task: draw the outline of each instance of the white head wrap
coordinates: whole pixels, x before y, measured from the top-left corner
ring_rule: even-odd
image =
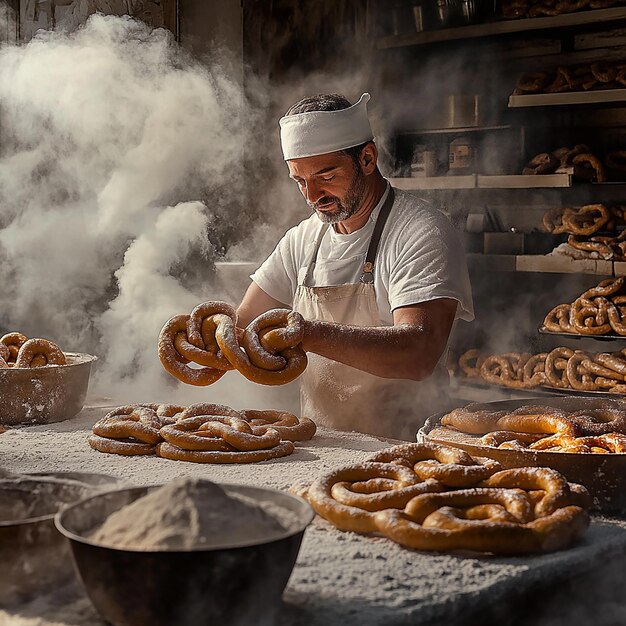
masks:
[[[279,120],[282,147],[284,160],[288,160],[329,153],[353,147],[372,140],[373,135],[367,115],[367,103],[370,99],[370,93],[364,93],[356,103],[348,108],[334,111],[315,111],[285,116]]]

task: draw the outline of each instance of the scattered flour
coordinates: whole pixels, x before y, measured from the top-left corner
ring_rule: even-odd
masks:
[[[184,550],[237,545],[262,541],[281,535],[286,530],[277,520],[256,504],[254,500],[230,495],[215,483],[195,478],[179,478],[153,491],[110,515],[103,524],[90,538],[95,542],[112,547],[142,550]]]
[[[581,624],[579,617],[594,612],[594,626],[610,626],[626,622],[626,598],[622,592],[625,578],[614,576],[610,590],[613,605],[604,618],[604,604],[593,604],[594,570],[610,562],[621,563],[626,555],[626,520],[595,518],[583,540],[570,550],[524,558],[478,558],[447,554],[430,554],[404,549],[386,539],[339,531],[318,517],[306,530],[298,559],[286,589],[277,626],[325,626],[329,624],[368,626],[435,625],[473,626],[487,622],[476,618],[474,611],[499,606],[506,608],[512,598],[530,589],[547,603],[542,589],[551,584],[564,584],[574,573],[589,574],[585,593],[572,594],[558,605],[558,613],[564,620],[558,624]],[[285,490],[295,483],[308,481],[331,468],[359,462],[392,444],[374,437],[320,428],[312,441],[297,444],[295,453],[282,459],[251,465],[206,465],[171,461],[154,457],[121,457],[95,452],[85,441],[92,424],[108,411],[104,408],[86,408],[80,415],[68,422],[15,429],[0,435],[0,465],[16,472],[90,471],[113,475],[137,486],[168,482],[179,477],[190,476],[225,483],[272,487]],[[0,609],[0,626],[106,626],[79,588],[57,592],[11,611]],[[532,622],[533,626],[557,626],[544,619]],[[503,617],[500,624],[511,623]]]

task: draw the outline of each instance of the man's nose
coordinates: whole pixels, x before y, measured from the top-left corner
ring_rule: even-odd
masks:
[[[306,198],[307,201],[314,204],[319,200],[325,195],[324,191],[318,183],[314,181],[307,181],[305,192]]]

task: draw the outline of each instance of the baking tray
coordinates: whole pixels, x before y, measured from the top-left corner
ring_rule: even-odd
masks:
[[[560,392],[563,395],[569,395],[569,390],[552,388],[548,389],[540,386],[532,388],[521,388],[511,387],[494,383],[490,383],[481,378],[453,376],[452,380],[456,385],[470,387],[481,390],[490,391],[494,390],[532,397],[538,393],[542,393],[544,389],[552,394]]]
[[[562,396],[568,395],[582,397],[594,397],[603,398],[622,399],[626,394],[612,393],[600,390],[578,390],[570,388],[565,389],[561,388],[545,386],[541,386],[536,389],[538,389],[545,392]]]
[[[619,340],[626,341],[626,336],[606,334],[602,335],[587,335],[574,333],[560,332],[549,331],[542,325],[538,326],[538,331],[540,334],[563,337],[571,339],[592,339],[600,341],[610,341]]]
[[[626,513],[626,454],[582,454],[540,451],[531,451],[505,450],[473,443],[479,437],[449,430],[444,438],[440,432],[430,433],[441,427],[441,419],[447,413],[439,413],[429,417],[417,434],[417,441],[428,441],[460,448],[474,456],[491,458],[499,462],[504,468],[525,467],[549,467],[558,471],[567,477],[569,481],[584,485],[589,491],[593,500],[593,509],[605,512]],[[521,400],[509,400],[485,403],[474,403],[473,406],[495,411],[506,410],[510,411],[525,405],[543,405],[573,411],[596,408],[601,399],[569,396],[551,398],[546,396]]]

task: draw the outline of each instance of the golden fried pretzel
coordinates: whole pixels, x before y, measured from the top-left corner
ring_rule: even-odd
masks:
[[[21,346],[17,355],[15,366],[19,368],[40,367],[47,365],[66,365],[66,360],[65,355],[57,345],[47,340],[39,338],[26,340]]]
[[[508,413],[505,411],[492,411],[481,408],[478,404],[473,403],[464,407],[456,408],[442,417],[441,425],[451,427],[465,433],[482,435],[490,432],[496,429],[497,421],[502,417]]]
[[[294,446],[292,442],[288,441],[282,441],[274,448],[250,451],[221,451],[217,450],[213,451],[185,450],[165,442],[157,444],[156,449],[157,456],[173,460],[201,463],[221,463],[225,464],[234,463],[247,463],[260,462],[290,455],[294,450]]]
[[[539,434],[535,433],[520,433],[512,431],[494,431],[483,435],[480,439],[481,445],[492,447],[499,447],[506,443],[510,444],[516,441],[518,445],[514,446],[515,449],[524,448],[530,444],[535,442],[545,437],[543,433]],[[507,448],[511,448],[511,446],[507,446]]]
[[[7,361],[8,362],[11,358],[11,353],[8,346],[3,343],[0,342],[0,358],[4,361],[6,366],[8,367]]]
[[[480,350],[476,349],[469,349],[459,357],[459,366],[467,377],[480,377],[480,369],[485,357],[480,355]]]
[[[564,213],[562,219],[563,226],[566,232],[578,235],[592,235],[606,225],[611,217],[609,210],[602,204],[594,204],[590,205],[586,205],[575,211],[569,211]]]
[[[368,461],[377,462],[400,464],[412,467],[414,472],[423,480],[434,479],[449,487],[461,487],[472,486],[501,469],[500,464],[490,459],[484,459],[476,460],[462,450],[431,443],[413,443],[399,445],[382,451],[369,458]]]
[[[244,420],[234,417],[220,416],[201,415],[183,418],[179,418],[176,423],[163,426],[160,430],[160,435],[163,440],[183,450],[194,451],[233,451],[237,449],[222,437],[222,433],[207,430],[201,431],[201,427],[208,422],[219,420],[230,429],[231,433],[237,432],[241,433],[250,432],[250,427]]]
[[[558,509],[572,505],[587,508],[591,506],[591,499],[588,493],[584,488],[576,492],[572,492],[570,485],[560,473],[553,469],[540,467],[527,467],[504,470],[493,475],[484,481],[484,486],[491,487],[511,489],[515,488],[527,490],[543,490],[546,494],[535,504],[534,511],[535,517],[543,517],[549,515]]]
[[[587,290],[581,294],[581,297],[588,300],[599,296],[606,297],[612,296],[618,292],[621,291],[624,286],[624,277],[620,277],[601,281],[597,286]]]
[[[5,359],[9,365],[14,364],[21,346],[27,341],[27,337],[21,333],[17,332],[13,332],[6,334],[0,338],[0,342],[9,349],[9,358]]]
[[[474,511],[493,511],[493,507],[477,509],[483,505],[496,505],[507,511],[507,520],[514,519],[531,508],[522,502],[528,499],[520,493],[509,490],[483,488],[457,491],[444,494],[426,494],[418,496],[409,502],[403,511],[389,509],[375,513],[375,522],[378,530],[394,541],[409,548],[432,551],[469,550],[507,555],[554,551],[566,547],[582,535],[589,524],[589,516],[583,508],[572,506],[557,510],[549,516],[522,523],[503,521],[499,515],[497,523],[487,519],[470,519],[463,513],[463,506]],[[424,513],[430,510],[430,514],[424,517]]]
[[[606,182],[606,176],[604,166],[598,157],[590,153],[580,154],[574,157],[573,162],[574,166],[579,166],[574,172],[579,176],[595,179],[599,183]]]
[[[569,235],[567,243],[570,246],[575,249],[593,253],[594,252],[601,258],[605,260],[609,260],[613,258],[614,252],[612,248],[607,243],[597,240],[597,237],[593,237],[589,240],[582,240],[578,239],[573,235]]]
[[[519,90],[529,93],[539,93],[551,82],[551,75],[547,72],[539,71],[537,72],[528,72],[524,74],[518,79],[517,86]]]
[[[391,507],[403,507],[410,499],[419,494],[431,491],[439,491],[443,488],[435,481],[423,481],[408,467],[396,464],[377,462],[365,462],[334,470],[314,481],[307,491],[306,497],[317,513],[341,530],[368,533],[377,531],[373,512]]]
[[[500,418],[496,425],[496,430],[509,430],[520,433],[544,433],[548,434],[559,433],[570,435],[573,437],[579,434],[579,429],[563,415],[553,412],[547,411],[541,411],[542,407],[535,407],[539,410],[535,413],[529,413],[525,415],[511,413]]]
[[[522,374],[524,382],[531,386],[536,386],[546,384],[545,363],[548,353],[538,353],[540,354],[533,355],[524,365]]]
[[[558,388],[565,388],[569,386],[566,369],[567,363],[569,359],[575,352],[567,347],[560,347],[551,351],[547,356],[545,362],[545,374],[547,382],[552,386]]]
[[[602,83],[609,83],[615,80],[617,73],[617,66],[609,63],[596,62],[591,64],[590,69],[596,80]]]
[[[192,368],[188,365],[189,360],[177,351],[176,344],[184,348],[187,335],[187,326],[190,316],[186,315],[177,315],[168,320],[160,332],[158,346],[158,356],[164,368],[173,376],[185,383],[198,386],[204,386],[212,384],[218,380],[225,374],[226,370],[221,370],[211,367]]]
[[[575,300],[572,304],[570,310],[570,323],[573,327],[576,333],[588,335],[598,335],[605,334],[610,331],[611,327],[608,321],[608,301],[604,298],[597,297],[592,301],[584,297],[584,295]]]
[[[571,308],[571,304],[559,304],[550,311],[546,316],[543,323],[545,328],[553,332],[574,332],[573,326],[569,322]]]
[[[192,311],[186,324],[186,335],[179,336],[175,344],[176,349],[183,357],[200,365],[214,368],[225,371],[233,369],[233,367],[226,357],[222,354],[215,337],[217,326],[218,315],[225,315],[232,318],[234,313],[232,307],[226,303],[214,301],[209,301],[197,305]]]
[[[139,442],[137,440],[125,439],[112,439],[103,437],[96,435],[90,435],[87,439],[90,446],[94,449],[100,452],[127,456],[146,455],[150,455],[155,454],[156,446],[151,444]]]
[[[603,407],[583,410],[572,413],[568,416],[571,421],[579,426],[582,430],[581,434],[588,435],[602,435],[614,432],[619,433],[626,434],[626,410],[621,407],[612,407],[610,405]]]
[[[244,418],[252,427],[253,432],[258,433],[263,432],[269,428],[276,430],[282,440],[299,441],[310,440],[314,435],[316,431],[316,426],[314,422],[308,418],[304,417],[299,418],[292,414],[284,411],[266,410],[244,410],[242,413]]]
[[[303,319],[297,312],[280,309],[271,310],[253,320],[244,332],[240,343],[235,321],[236,311],[227,303],[210,301],[198,305],[189,316],[175,316],[166,323],[161,332],[159,340],[159,358],[167,371],[184,382],[196,385],[206,385],[215,382],[228,370],[235,368],[248,379],[261,384],[271,385],[284,384],[293,380],[303,372],[307,364],[307,356],[300,346],[304,334]],[[204,366],[199,370],[187,365],[190,360]]]
[[[550,153],[541,153],[536,156],[523,168],[522,173],[524,175],[549,174],[554,172],[559,165],[559,161]]]
[[[93,433],[98,436],[113,439],[125,439],[132,438],[140,442],[153,445],[162,440],[159,431],[163,423],[154,409],[143,406],[133,405],[127,405],[112,410],[94,424],[92,428]]]

